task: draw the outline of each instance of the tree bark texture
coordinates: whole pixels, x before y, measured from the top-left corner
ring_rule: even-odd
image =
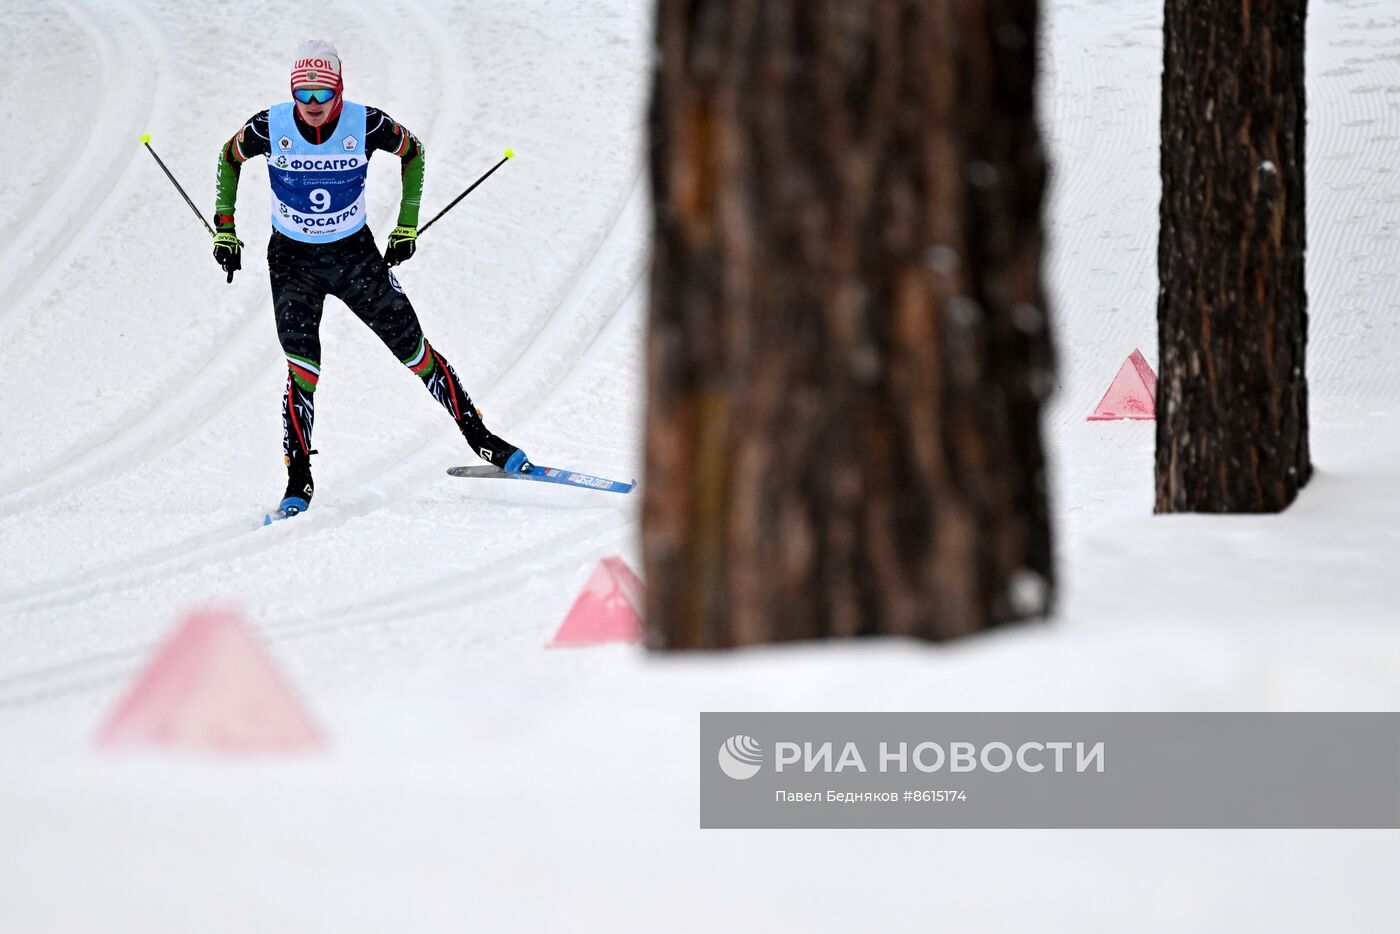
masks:
[[[1044,159],[1034,108],[1037,22],[1036,0],[658,0],[658,62],[649,119],[655,231],[650,293],[644,521],[648,644],[657,648],[713,648],[792,639],[892,634],[940,640],[1047,611],[1052,593],[1051,546],[1039,415],[1051,384],[1051,351],[1041,276]]]
[[[1159,251],[1159,380],[1157,388],[1156,505],[1157,512],[1278,512],[1290,504],[1310,476],[1306,372],[1307,300],[1305,285],[1305,137],[1304,34],[1307,0],[1166,0],[1161,155],[1162,191]]]

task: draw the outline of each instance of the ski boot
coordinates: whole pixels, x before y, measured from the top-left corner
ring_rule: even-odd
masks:
[[[533,468],[525,452],[488,431],[485,435],[472,445],[477,454],[484,460],[507,473],[529,473]]]
[[[264,526],[274,521],[293,517],[303,512],[308,508],[314,492],[314,487],[309,464],[309,454],[304,455],[293,455],[284,457],[288,472],[288,483],[279,507],[275,512],[265,517]]]

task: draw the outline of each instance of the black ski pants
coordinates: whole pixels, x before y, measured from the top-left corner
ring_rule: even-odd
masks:
[[[274,231],[268,245],[268,263],[278,337],[287,359],[288,375],[283,397],[284,454],[289,465],[312,454],[312,428],[314,421],[314,393],[320,373],[321,350],[319,332],[325,298],[329,295],[342,300],[380,339],[399,360],[420,378],[433,396],[450,413],[473,448],[479,450],[491,439],[477,410],[451,366],[427,342],[413,306],[379,251],[367,226],[350,236],[330,243],[305,244]]]

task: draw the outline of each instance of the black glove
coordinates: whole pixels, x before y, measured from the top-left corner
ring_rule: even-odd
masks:
[[[241,243],[232,229],[218,231],[214,236],[214,243],[213,256],[218,263],[227,273],[227,282],[231,283],[235,272],[241,268]]]
[[[400,226],[395,227],[389,236],[388,243],[385,253],[385,258],[387,265],[392,266],[398,265],[409,258],[414,254],[416,247],[417,228],[412,226]]]

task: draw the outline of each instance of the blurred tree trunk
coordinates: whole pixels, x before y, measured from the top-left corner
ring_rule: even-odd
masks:
[[[1307,0],[1166,0],[1161,159],[1163,185],[1159,250],[1159,380],[1157,388],[1156,511],[1161,512],[1277,512],[1289,505],[1310,477],[1306,373],[1307,301],[1305,286],[1305,118],[1304,49]]]
[[[1034,107],[1038,4],[1029,0],[659,0],[657,64],[650,117],[655,223],[648,350],[647,465],[644,510],[648,645],[660,648],[709,648],[792,639],[888,634],[940,640],[1047,611],[1052,593],[1051,546],[1039,415],[1051,384],[1051,352],[1041,275],[1044,160]]]

